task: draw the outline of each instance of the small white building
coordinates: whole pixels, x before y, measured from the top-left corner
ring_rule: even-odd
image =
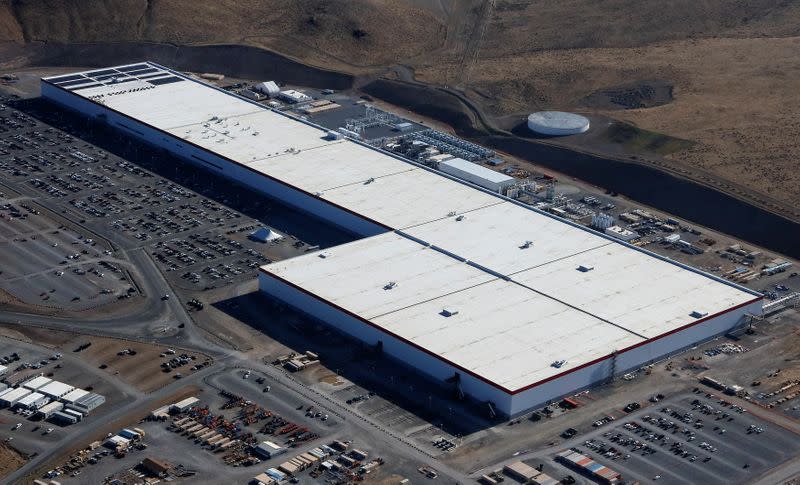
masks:
[[[261,456],[266,459],[268,459],[277,456],[286,452],[288,450],[284,447],[282,447],[273,442],[269,441],[263,441],[263,442],[254,447],[254,451]]]
[[[105,402],[104,396],[94,393],[88,393],[88,394],[67,405],[67,408],[79,412],[84,415],[86,415],[93,410]]]
[[[74,403],[79,399],[89,394],[89,392],[82,389],[77,388],[60,397],[60,400],[65,403],[70,404]]]
[[[185,399],[173,404],[169,409],[173,412],[184,412],[199,402],[199,399],[195,397],[189,397]]]
[[[47,419],[51,417],[55,413],[62,410],[64,405],[63,403],[57,401],[53,401],[45,405],[38,409],[38,415],[43,419]]]
[[[640,237],[638,233],[623,228],[615,225],[608,227],[604,230],[605,234],[606,234],[620,240],[627,242],[631,241]]]
[[[37,391],[53,399],[57,399],[62,397],[66,395],[75,389],[73,386],[57,381],[53,381],[37,389]]]
[[[42,387],[50,383],[52,380],[46,377],[39,375],[41,376],[34,377],[22,383],[21,387],[23,387],[32,391],[37,390]]]
[[[440,162],[438,165],[439,170],[443,172],[482,187],[499,193],[505,188],[515,184],[516,180],[511,177],[495,171],[460,158],[454,158]]]
[[[278,85],[273,81],[266,81],[261,83],[260,83],[253,87],[252,90],[260,93],[268,97],[274,97],[280,93],[280,89]]]
[[[8,366],[0,365],[0,376],[2,376],[6,374],[8,368],[6,367]]]
[[[119,435],[115,435],[110,437],[104,442],[104,446],[114,450],[119,449],[123,449],[127,448],[131,440],[130,440]]]
[[[455,158],[454,156],[448,153],[440,153],[438,154],[432,155],[428,157],[428,160],[432,162],[439,163],[449,160],[451,160]]]
[[[255,241],[264,243],[277,240],[283,239],[283,235],[267,227],[262,227],[249,234],[249,238]]]
[[[28,394],[17,401],[14,407],[25,409],[36,410],[40,408],[50,402],[50,398],[39,392],[33,392]]]
[[[11,407],[15,405],[24,397],[32,393],[31,391],[22,387],[15,388],[9,389],[0,394],[0,407]]]
[[[285,90],[279,92],[278,97],[286,102],[294,104],[309,101],[313,98],[300,91],[294,90]]]

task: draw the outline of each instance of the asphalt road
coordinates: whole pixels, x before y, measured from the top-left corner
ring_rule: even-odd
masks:
[[[432,464],[440,474],[461,483],[468,483],[471,479],[467,475],[445,465],[417,446],[409,439],[385,427],[366,416],[295,380],[283,370],[251,360],[243,353],[222,348],[204,339],[177,298],[162,300],[159,296],[173,293],[163,276],[145,251],[137,249],[129,251],[127,255],[140,274],[140,286],[148,301],[136,311],[128,315],[89,320],[33,315],[17,312],[0,311],[0,321],[106,336],[163,343],[173,343],[184,348],[203,352],[215,358],[215,364],[182,379],[180,385],[199,383],[214,372],[229,368],[249,368],[265,374],[281,385],[296,393],[302,401],[312,403],[328,414],[338,416],[350,426],[376,438],[384,446],[389,446],[393,452],[423,464]],[[88,442],[97,429],[131,412],[144,409],[177,389],[177,384],[171,384],[151,394],[137,398],[92,423],[91,427],[69,434],[49,450],[37,456],[7,478],[9,483],[13,483],[57,455],[63,447],[69,444]],[[157,339],[147,331],[155,324],[159,325],[176,326],[180,323],[186,323],[177,336],[166,339]]]

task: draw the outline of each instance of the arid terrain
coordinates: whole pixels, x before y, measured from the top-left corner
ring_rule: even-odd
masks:
[[[800,86],[800,3],[763,0],[740,2],[717,0],[671,2],[619,0],[599,4],[587,0],[547,1],[357,0],[350,1],[312,0],[234,0],[14,1],[0,2],[0,38],[8,46],[97,42],[149,42],[174,45],[245,45],[268,49],[303,63],[357,76],[356,86],[381,75],[456,90],[481,110],[494,128],[511,129],[531,110],[566,109],[608,117],[688,141],[668,150],[651,150],[629,143],[622,154],[603,139],[575,140],[583,150],[666,159],[756,191],[787,209],[781,213],[792,218],[800,198],[800,177],[797,167],[800,101],[796,94]],[[2,62],[5,68],[20,67],[31,61],[17,49]]]

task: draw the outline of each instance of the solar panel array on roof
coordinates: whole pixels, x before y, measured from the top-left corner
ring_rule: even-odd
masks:
[[[137,79],[142,80],[146,80],[163,77],[170,75],[167,73],[162,72],[158,72],[154,74],[143,75],[145,76],[138,76],[137,74]]]
[[[62,82],[58,84],[59,86],[64,87],[68,87],[70,86],[83,84],[88,82],[92,82],[92,80],[87,78],[81,77],[81,78],[74,80]]]
[[[101,76],[109,74],[115,74],[117,71],[113,69],[105,69],[103,70],[93,71],[85,73],[84,74],[89,77],[94,77]]]
[[[164,72],[154,68],[147,68],[145,69],[127,72],[127,74],[135,76],[140,76],[144,74],[148,74],[156,72],[163,73],[165,73]]]
[[[145,69],[151,67],[147,64],[142,64],[144,63],[140,64],[137,64],[129,66],[125,66],[116,68],[117,71],[123,72],[136,71],[136,70]]]
[[[170,76],[172,77],[169,77],[154,79],[149,80],[148,82],[154,85],[161,85],[179,82],[183,81],[184,80],[178,77]]]
[[[59,76],[61,77],[52,78],[51,81],[55,83],[59,84],[63,82],[79,79],[84,79],[84,76],[81,74],[74,74],[76,75]]]
[[[120,73],[114,72],[114,73],[106,75],[101,76],[97,76],[96,75],[95,80],[100,81],[111,80],[109,79],[124,77],[124,75]]]
[[[103,85],[100,83],[92,83],[90,84],[80,85],[70,88],[68,88],[72,91],[78,91],[84,89],[92,88],[97,87]]]

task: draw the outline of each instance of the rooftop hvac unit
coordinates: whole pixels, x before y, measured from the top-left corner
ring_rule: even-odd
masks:
[[[690,317],[691,316],[694,318],[701,318],[707,316],[708,314],[707,312],[703,312],[695,310],[690,313]]]
[[[578,271],[583,272],[588,272],[593,270],[594,268],[594,267],[582,265],[580,265],[577,269]]]
[[[443,316],[446,317],[450,317],[455,315],[459,313],[458,310],[457,310],[450,308],[445,308],[439,313]]]

